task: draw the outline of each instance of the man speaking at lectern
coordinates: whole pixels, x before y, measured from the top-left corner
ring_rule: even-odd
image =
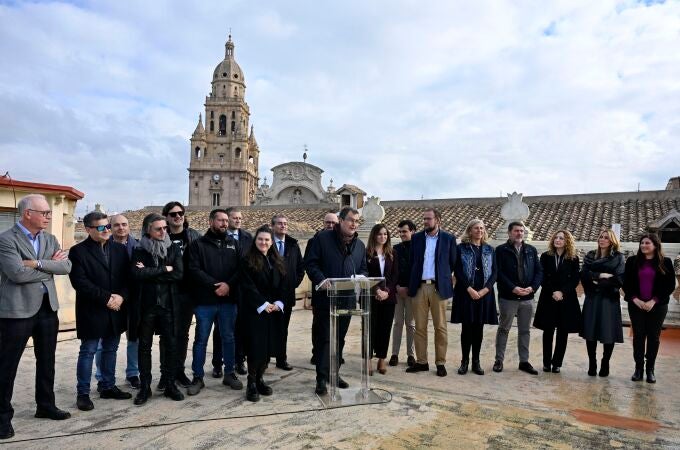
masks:
[[[305,264],[307,273],[312,282],[313,326],[313,344],[316,351],[316,368],[317,376],[316,393],[323,396],[327,393],[327,383],[329,379],[330,351],[330,301],[324,286],[318,291],[314,288],[327,278],[346,278],[358,275],[367,276],[366,252],[364,243],[358,239],[359,211],[351,207],[344,207],[339,214],[339,223],[331,230],[322,231],[311,241],[311,245],[305,256]],[[338,317],[338,368],[341,360],[346,335],[350,322],[350,316]],[[348,384],[338,376],[338,387],[347,388]]]

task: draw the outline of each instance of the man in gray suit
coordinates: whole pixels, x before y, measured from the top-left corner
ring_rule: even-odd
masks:
[[[36,387],[35,398],[37,405],[35,417],[62,420],[69,418],[71,414],[56,407],[54,394],[55,356],[58,327],[58,302],[54,280],[54,274],[65,275],[71,271],[71,263],[54,236],[44,231],[50,222],[52,213],[44,196],[35,194],[24,197],[18,204],[20,220],[14,227],[0,235],[0,435],[0,439],[9,439],[15,434],[11,424],[14,411],[11,404],[13,389],[19,363],[29,337],[33,338],[36,361]]]

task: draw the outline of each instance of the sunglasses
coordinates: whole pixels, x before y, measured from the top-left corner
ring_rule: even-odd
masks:
[[[154,227],[153,230],[154,231],[158,232],[159,231],[163,230],[164,231],[168,229],[168,227],[167,226],[163,226],[161,227]]]
[[[178,211],[174,212],[169,212],[168,214],[169,216],[174,218],[177,217],[182,217],[184,216],[184,212],[182,211]]]
[[[106,230],[110,230],[111,228],[111,224],[107,224],[105,225],[101,225],[92,227],[88,227],[88,228],[95,229],[99,232],[103,232]]]

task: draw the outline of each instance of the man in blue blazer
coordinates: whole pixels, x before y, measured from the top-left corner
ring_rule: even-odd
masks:
[[[454,235],[440,229],[441,215],[439,211],[433,208],[426,208],[423,214],[424,230],[415,234],[412,239],[410,259],[411,265],[411,272],[408,295],[413,298],[413,306],[416,325],[415,338],[416,364],[405,371],[411,373],[429,370],[427,350],[427,335],[428,311],[431,315],[435,331],[435,362],[437,369],[437,376],[447,376],[445,367],[447,346],[447,332],[446,309],[447,301],[453,298],[452,275],[456,260],[456,239]]]

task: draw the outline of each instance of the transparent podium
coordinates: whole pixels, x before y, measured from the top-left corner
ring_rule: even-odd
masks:
[[[386,279],[379,277],[353,277],[351,278],[328,278],[316,286],[316,290],[327,289],[330,305],[330,354],[328,394],[318,397],[325,408],[359,404],[382,403],[384,398],[369,388],[369,372],[371,357],[371,313],[372,289]],[[342,326],[349,327],[348,323],[353,316],[360,317],[362,334],[360,373],[361,379],[360,387],[351,387],[347,389],[339,389],[337,385],[338,379],[340,344],[338,337],[338,331]],[[345,375],[353,375],[347,368]]]

